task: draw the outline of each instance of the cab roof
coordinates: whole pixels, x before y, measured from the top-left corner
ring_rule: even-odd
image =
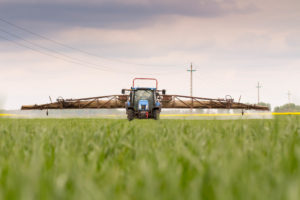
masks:
[[[142,87],[133,87],[130,89],[137,90],[156,90],[156,88],[152,88]]]

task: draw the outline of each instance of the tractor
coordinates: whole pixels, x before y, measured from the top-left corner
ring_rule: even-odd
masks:
[[[158,121],[161,110],[161,104],[159,100],[160,94],[165,95],[166,91],[167,90],[158,90],[158,83],[157,79],[151,78],[135,78],[132,85],[131,89],[122,89],[122,94],[126,94],[126,91],[129,92],[129,97],[125,105],[127,117],[129,121],[133,120],[134,118],[143,119],[154,119]],[[138,80],[153,80],[157,83],[155,88],[147,87],[135,87],[135,81]]]

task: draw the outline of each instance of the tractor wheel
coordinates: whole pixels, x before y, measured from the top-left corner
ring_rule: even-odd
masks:
[[[134,111],[131,109],[130,108],[127,112],[127,119],[130,121],[134,119]]]
[[[156,110],[153,110],[153,117],[155,120],[159,120],[160,116],[160,113],[158,109],[154,109]]]

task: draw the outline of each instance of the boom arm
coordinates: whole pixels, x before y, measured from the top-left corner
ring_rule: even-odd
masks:
[[[269,109],[268,107],[256,105],[246,104],[235,102],[232,98],[218,99],[196,97],[177,95],[162,95],[161,98],[162,108],[185,109],[183,108],[198,109],[243,109],[248,110],[252,109],[257,110],[263,110],[268,111]]]
[[[36,109],[40,110],[47,109],[108,109],[121,108],[125,108],[125,103],[128,99],[128,95],[111,95],[109,96],[102,96],[86,98],[76,99],[57,99],[57,102],[46,104],[36,105],[38,104],[32,105],[23,105],[21,109],[22,110],[31,110]]]
[[[268,107],[256,105],[245,104],[236,102],[231,98],[220,99],[216,99],[197,97],[186,96],[176,95],[159,95],[159,99],[162,105],[162,108],[179,109],[243,109],[248,110],[250,109],[267,111],[270,109]],[[47,104],[36,105],[26,105],[22,106],[21,110],[31,110],[36,109],[40,110],[47,109],[108,109],[125,108],[125,102],[129,99],[129,95],[111,95],[109,96],[101,96],[88,98],[74,99],[65,99],[59,98],[56,102]]]

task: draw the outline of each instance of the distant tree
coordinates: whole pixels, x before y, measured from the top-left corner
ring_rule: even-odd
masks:
[[[293,103],[289,103],[291,104],[285,104],[281,106],[276,107],[274,108],[274,112],[300,112],[300,105],[297,105]]]

